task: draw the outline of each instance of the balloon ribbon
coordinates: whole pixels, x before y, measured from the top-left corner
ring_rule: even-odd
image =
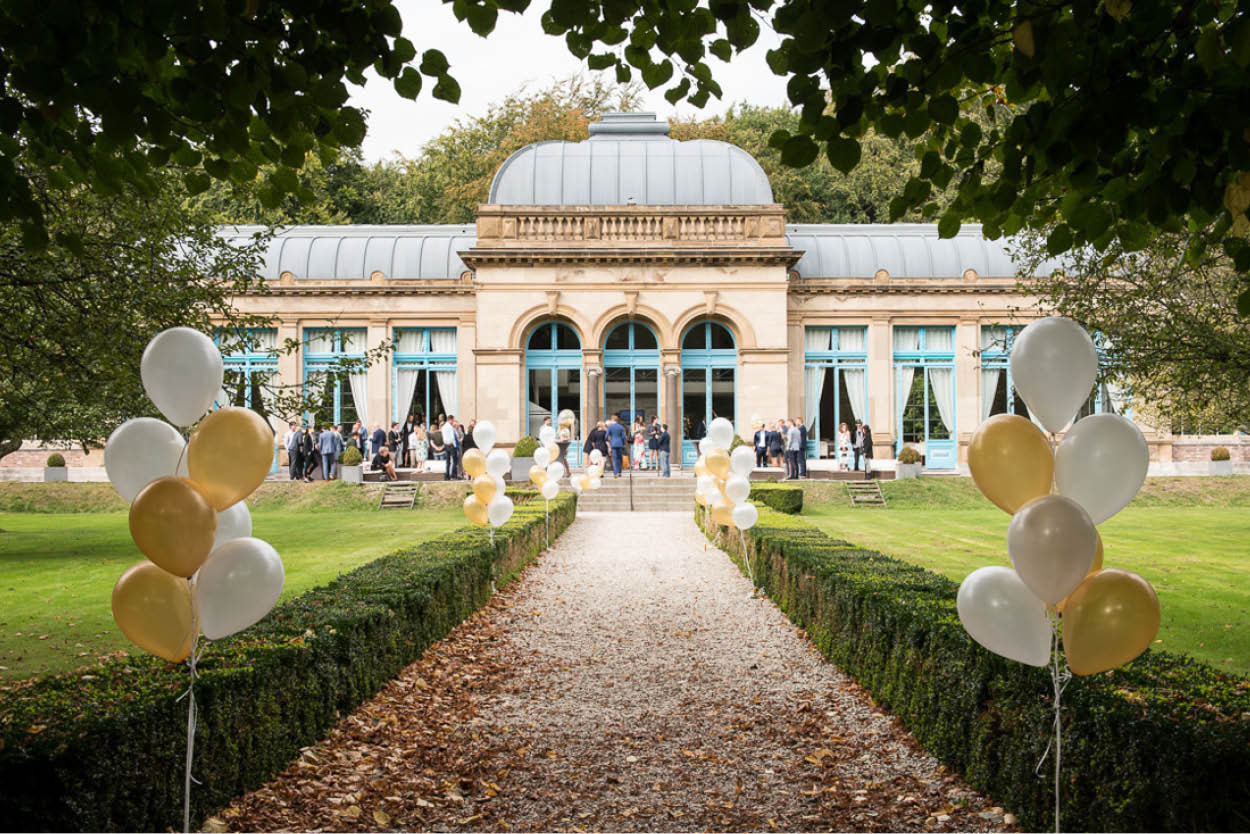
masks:
[[[1061,734],[1062,730],[1061,711],[1061,696],[1073,676],[1066,664],[1060,667],[1060,643],[1059,618],[1055,613],[1049,614],[1052,631],[1052,652],[1051,673],[1054,696],[1054,713],[1053,724],[1054,734],[1034,771],[1039,773],[1053,745],[1055,752],[1054,783],[1055,809],[1055,830],[1057,834],[1061,831],[1060,807],[1061,803]]]
[[[753,572],[746,542],[745,531],[739,528],[741,543],[741,547],[742,557],[747,567],[748,575],[752,585],[752,597],[756,596],[757,588],[753,575]]]
[[[192,775],[192,767],[194,748],[194,739],[198,718],[198,710],[194,695],[194,686],[197,674],[197,663],[202,650],[198,646],[198,633],[192,640],[192,648],[187,660],[189,671],[189,681],[188,688],[175,702],[188,698],[187,740],[184,780],[184,834],[190,834],[191,797],[191,783],[201,784]]]

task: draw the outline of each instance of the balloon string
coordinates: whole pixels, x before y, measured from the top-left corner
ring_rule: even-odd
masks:
[[[549,510],[549,499],[545,499],[545,518],[546,540],[546,548],[550,549],[550,533]]]
[[[191,651],[188,657],[189,678],[188,688],[176,699],[176,703],[188,697],[187,739],[184,778],[184,834],[189,834],[190,828],[191,800],[191,783],[202,784],[192,776],[192,766],[194,750],[194,736],[198,720],[198,709],[194,694],[194,686],[197,675],[197,664],[204,647],[199,646],[197,623],[196,627],[197,633],[192,639]]]
[[[754,596],[757,589],[753,574],[749,553],[748,552],[745,531],[739,528],[741,544],[742,557],[747,567],[748,575],[752,585],[752,596]]]
[[[1061,784],[1060,780],[1061,768],[1061,697],[1072,678],[1072,674],[1065,664],[1061,670],[1060,664],[1059,633],[1059,621],[1057,615],[1050,614],[1052,634],[1052,654],[1051,671],[1054,700],[1053,737],[1049,740],[1046,748],[1035,769],[1038,774],[1050,753],[1052,744],[1055,750],[1055,770],[1054,785],[1055,807],[1055,830],[1057,834],[1061,831],[1060,824]]]

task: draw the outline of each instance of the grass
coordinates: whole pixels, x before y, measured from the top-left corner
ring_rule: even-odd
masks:
[[[0,681],[11,681],[85,666],[114,651],[134,649],[116,627],[111,616],[110,597],[113,584],[124,569],[142,558],[131,541],[125,512],[86,512],[56,514],[0,512]],[[379,512],[361,511],[377,502],[352,500],[357,491],[332,484],[315,488],[324,492],[320,504],[311,498],[317,493],[299,484],[285,503],[273,494],[262,495],[253,512],[254,534],[272,544],[283,557],[287,577],[282,598],[293,596],[390,551],[440,534],[465,524],[459,507]],[[108,498],[101,490],[82,491],[91,507]]]
[[[1197,657],[1222,670],[1250,676],[1250,511],[1250,479],[1152,478],[1134,503],[1099,527],[1105,550],[1105,565],[1136,571],[1156,587],[1164,617],[1155,646]],[[885,484],[888,509],[850,509],[845,496],[805,502],[804,515],[829,534],[928,568],[958,582],[978,566],[1009,563],[1004,543],[1009,517],[982,498],[969,478],[929,478]]]

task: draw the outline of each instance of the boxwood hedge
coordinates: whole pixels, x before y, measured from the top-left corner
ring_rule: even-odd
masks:
[[[1018,816],[1026,830],[1053,830],[1053,760],[1035,772],[1051,735],[1051,686],[1048,672],[999,658],[973,642],[960,626],[955,607],[957,584],[929,571],[832,538],[802,520],[762,508],[758,524],[747,533],[745,555],[738,536],[721,537],[735,561],[750,558],[756,581],[794,622],[805,629],[825,656],[861,683],[877,702],[897,713],[925,748]],[[1225,674],[1186,657],[1151,650],[1125,668],[1072,680],[1064,694],[1062,822],[1066,830],[1250,830],[1250,681]],[[697,511],[707,531],[715,524]]]
[[[762,504],[780,512],[790,514],[798,514],[802,511],[804,495],[804,489],[798,486],[760,482],[751,484],[749,500]]]
[[[261,623],[234,638],[212,644],[200,661],[196,697],[201,707],[193,773],[202,784],[193,788],[193,820],[200,820],[282,770],[305,747],[324,737],[338,718],[372,695],[490,597],[493,584],[507,581],[545,546],[543,502],[518,503],[513,518],[497,532],[492,547],[486,530],[466,527],[409,549],[393,552],[276,607]],[[186,687],[186,668],[143,655],[4,692],[0,705],[0,824],[5,830],[181,831],[187,702],[176,700]],[[563,492],[551,505],[551,533],[556,536],[575,518],[575,496]]]

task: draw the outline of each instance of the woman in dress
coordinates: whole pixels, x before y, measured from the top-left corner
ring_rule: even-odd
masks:
[[[851,459],[851,435],[847,425],[844,421],[840,425],[837,437],[839,466],[840,471],[849,471]]]
[[[631,466],[637,469],[647,469],[645,435],[645,427],[640,418],[634,423],[631,454]]]
[[[425,472],[429,445],[424,423],[418,422],[414,426],[409,443],[413,456],[414,464],[418,472]]]

